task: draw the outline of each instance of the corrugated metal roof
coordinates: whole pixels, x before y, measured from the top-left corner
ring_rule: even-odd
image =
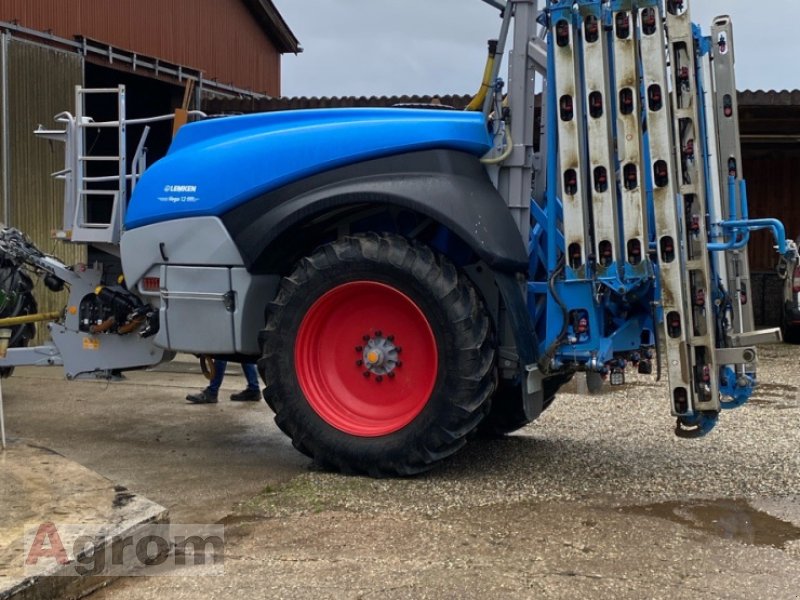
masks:
[[[206,105],[206,109],[212,112],[261,112],[300,109],[360,107],[384,107],[402,104],[439,104],[463,110],[471,100],[471,95],[442,94],[438,95],[355,96],[333,97],[271,97],[253,101],[249,100],[234,100],[212,99]],[[800,107],[800,90],[782,91],[745,90],[738,93],[739,105],[744,108],[765,107]]]
[[[295,53],[302,52],[302,48],[298,40],[285,21],[280,13],[271,0],[243,0],[264,30],[268,37],[272,40],[279,52],[284,53]]]
[[[739,92],[738,97],[740,106],[800,106],[800,90],[783,90],[779,91],[771,90],[747,90]]]
[[[782,153],[795,147],[800,136],[800,91],[796,90],[773,91],[756,90],[739,92],[739,118],[742,141],[754,152],[757,147],[763,152],[774,152],[780,144]]]
[[[203,107],[205,111],[215,113],[224,113],[239,112],[243,113],[262,112],[302,109],[335,108],[389,107],[399,105],[439,105],[463,110],[473,97],[469,95],[402,95],[400,96],[368,96],[328,97],[271,97],[254,100],[245,99],[214,98],[205,101]]]

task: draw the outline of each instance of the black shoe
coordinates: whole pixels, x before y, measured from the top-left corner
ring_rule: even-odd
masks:
[[[229,397],[231,401],[240,402],[250,402],[257,401],[261,400],[261,394],[259,390],[248,389],[233,394]]]
[[[189,394],[186,396],[186,400],[193,404],[208,404],[217,403],[218,399],[217,394],[213,394],[205,390],[201,390],[203,391],[193,394]]]

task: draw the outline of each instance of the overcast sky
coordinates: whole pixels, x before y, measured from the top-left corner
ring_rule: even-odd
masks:
[[[479,0],[273,0],[306,50],[297,56],[287,54],[283,60],[283,94],[288,96],[381,95],[408,94],[465,94],[474,92],[479,83],[485,59],[485,41],[498,35],[500,21],[498,12]],[[737,80],[739,89],[800,89],[800,1],[793,0],[693,0],[692,5],[693,20],[706,28],[717,15],[730,14],[734,19],[737,65]],[[765,14],[773,18],[768,26],[765,22]]]

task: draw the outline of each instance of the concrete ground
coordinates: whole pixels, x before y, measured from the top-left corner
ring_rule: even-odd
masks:
[[[3,382],[7,429],[10,436],[33,440],[166,507],[173,522],[192,523],[214,522],[229,514],[236,503],[261,491],[265,486],[278,484],[305,470],[308,461],[295,451],[273,424],[271,414],[264,403],[232,403],[226,397],[246,387],[241,370],[237,365],[231,365],[216,405],[190,405],[185,400],[186,393],[202,389],[206,383],[196,363],[174,362],[160,367],[160,371],[127,373],[125,381],[112,383],[79,381],[65,382],[61,368],[18,368],[11,378]]]
[[[129,578],[93,595],[100,600],[213,597],[340,598],[740,598],[799,599],[800,568],[800,373],[797,348],[784,345],[762,349],[759,392],[748,406],[724,415],[719,428],[704,440],[688,442],[673,438],[663,385],[637,376],[626,386],[591,398],[566,390],[539,421],[506,440],[472,440],[466,450],[429,475],[407,480],[373,480],[316,472],[279,432],[264,405],[246,405],[186,406],[183,399],[187,389],[203,385],[199,375],[180,365],[169,372],[134,374],[122,384],[63,383],[55,370],[21,370],[4,384],[9,429],[13,435],[37,440],[169,508],[174,522],[204,522],[223,519],[227,537],[225,577]],[[230,391],[243,387],[235,366],[226,382]]]
[[[39,550],[54,550],[53,538],[48,537],[47,542],[35,547],[32,534],[51,523],[56,525],[48,531],[57,536],[68,559],[75,560],[75,537],[82,534],[71,525],[79,524],[87,531],[101,535],[94,543],[99,547],[107,547],[113,535],[131,535],[141,527],[164,522],[168,515],[164,508],[49,450],[17,441],[0,452],[0,581],[0,599],[48,598],[83,593],[107,582],[107,577],[77,578],[69,567],[61,567],[56,560],[41,556]]]

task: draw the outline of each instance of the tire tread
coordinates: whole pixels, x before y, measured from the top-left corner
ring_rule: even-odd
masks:
[[[481,300],[472,285],[447,258],[435,253],[427,246],[392,234],[367,233],[344,237],[320,247],[310,256],[300,260],[291,274],[283,279],[275,299],[267,308],[267,323],[259,337],[262,347],[262,357],[257,364],[267,386],[264,393],[266,401],[276,414],[275,421],[279,428],[291,438],[295,447],[325,468],[343,472],[374,476],[407,476],[426,471],[463,447],[468,436],[488,413],[495,357],[495,349],[491,324]],[[320,439],[308,433],[312,429],[319,430],[319,425],[308,424],[291,405],[297,401],[285,373],[281,372],[280,348],[286,348],[287,336],[284,326],[309,285],[326,279],[343,266],[367,264],[375,268],[401,271],[411,277],[437,300],[450,325],[446,332],[454,349],[455,373],[448,373],[446,392],[448,399],[429,420],[426,430],[410,434],[406,431],[402,437],[411,442],[402,448],[387,442],[385,453],[380,452],[382,438],[374,440],[377,450],[359,458],[353,447],[361,440],[341,441],[341,433]],[[417,424],[415,420],[402,431]]]

